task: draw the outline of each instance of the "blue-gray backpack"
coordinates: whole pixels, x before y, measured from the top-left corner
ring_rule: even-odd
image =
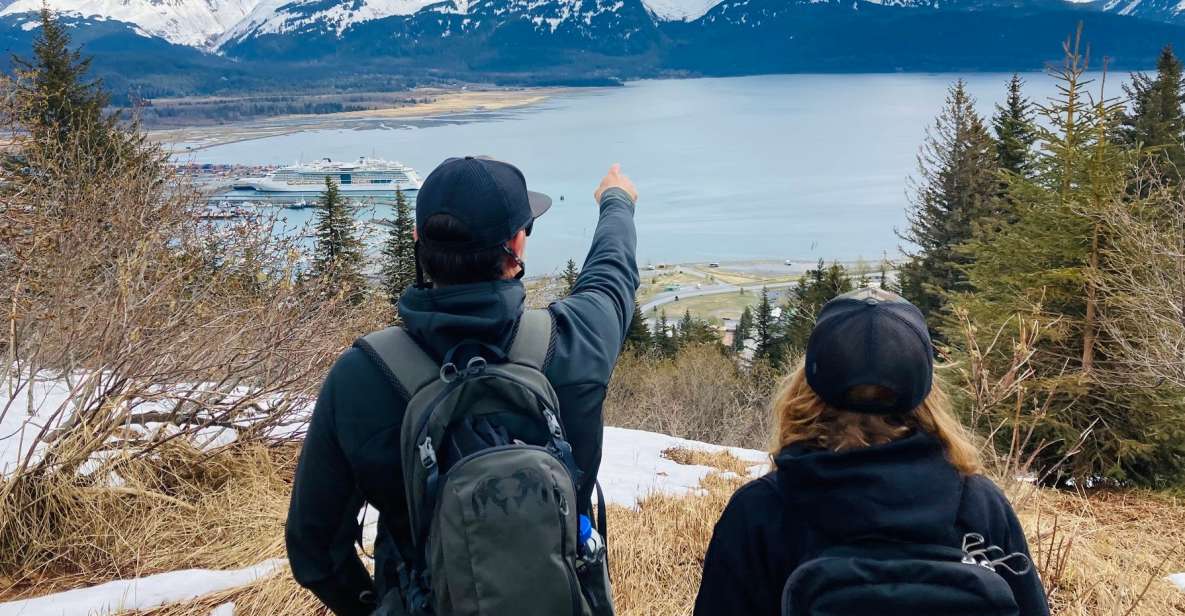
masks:
[[[996,569],[1005,569],[1016,575],[1026,574],[1031,564],[1027,556],[1020,554],[1007,554],[1001,548],[988,545],[982,534],[968,533],[962,537],[961,546],[910,543],[875,537],[860,538],[809,550],[810,555],[794,570],[784,585],[781,606],[782,616],[1019,616],[1019,608],[1010,586]]]
[[[412,557],[407,560],[402,592],[405,611],[414,616],[591,616],[594,612],[577,576],[578,519],[576,497],[580,476],[562,425],[557,395],[543,372],[552,338],[552,319],[548,310],[525,311],[508,351],[475,342],[460,343],[438,364],[402,328],[391,328],[365,336],[359,344],[384,363],[408,400],[400,444],[412,540]],[[597,614],[613,613],[611,604],[595,609]]]

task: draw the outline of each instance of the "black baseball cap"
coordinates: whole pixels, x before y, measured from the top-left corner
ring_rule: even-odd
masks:
[[[454,250],[479,250],[496,247],[506,243],[550,208],[552,202],[549,196],[527,190],[525,177],[519,169],[508,163],[481,156],[466,156],[447,159],[433,170],[422,184],[416,197],[416,224],[421,242],[427,245]],[[451,215],[469,233],[470,241],[444,241],[424,236],[423,227],[428,219],[439,214]]]
[[[808,384],[826,402],[837,409],[874,414],[906,413],[920,406],[931,391],[933,375],[933,347],[924,318],[920,310],[900,296],[878,288],[864,288],[838,296],[824,305],[808,342],[805,367]],[[891,394],[882,398],[852,397],[853,389],[865,385],[879,386]]]

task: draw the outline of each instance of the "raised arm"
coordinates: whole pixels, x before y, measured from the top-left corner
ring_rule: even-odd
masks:
[[[634,224],[634,211],[638,194],[632,182],[621,173],[620,165],[614,164],[593,195],[600,208],[600,217],[589,252],[571,295],[551,306],[559,327],[570,330],[561,332],[579,341],[590,369],[589,380],[607,382],[628,330],[634,309],[634,298],[639,282],[636,260],[636,232]]]

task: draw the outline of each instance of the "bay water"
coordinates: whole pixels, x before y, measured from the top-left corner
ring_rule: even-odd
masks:
[[[486,154],[515,163],[524,171],[530,188],[553,196],[554,207],[536,226],[527,248],[528,274],[556,273],[569,257],[582,261],[598,218],[592,192],[611,163],[620,162],[641,193],[637,211],[639,265],[684,262],[773,260],[876,260],[897,257],[902,243],[894,232],[906,224],[909,178],[915,173],[918,148],[943,103],[949,85],[962,76],[985,117],[1005,95],[1006,74],[877,74],[873,75],[781,75],[735,78],[639,81],[621,87],[566,91],[538,105],[509,111],[468,113],[429,119],[364,121],[349,129],[317,130],[228,144],[184,154],[179,159],[213,163],[288,164],[328,157],[341,161],[367,156],[403,161],[424,176],[450,155]],[[1042,103],[1055,93],[1055,82],[1043,73],[1025,74],[1027,96]],[[312,210],[284,211],[294,225],[308,220]]]

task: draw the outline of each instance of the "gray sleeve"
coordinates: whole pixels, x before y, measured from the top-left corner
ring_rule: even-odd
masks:
[[[578,358],[587,371],[582,380],[607,383],[616,359],[620,352],[633,315],[635,294],[639,284],[639,276],[636,261],[636,232],[634,224],[634,203],[624,190],[613,188],[604,192],[600,204],[600,217],[590,249],[571,295],[553,304],[551,309],[555,318],[559,342],[569,347],[565,353]]]

